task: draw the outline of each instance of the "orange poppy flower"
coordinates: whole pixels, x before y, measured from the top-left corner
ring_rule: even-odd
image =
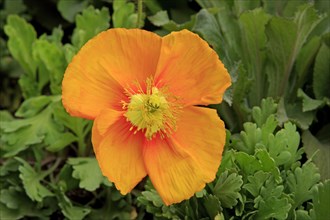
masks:
[[[138,29],[129,30],[117,28],[108,30],[99,34],[84,45],[69,65],[65,73],[62,86],[63,92],[62,96],[64,108],[72,115],[94,120],[92,132],[92,140],[94,151],[102,172],[116,187],[123,194],[128,194],[147,174],[166,205],[179,202],[190,197],[214,179],[220,163],[225,140],[225,131],[224,124],[218,116],[215,110],[197,106],[221,102],[223,94],[231,83],[229,74],[215,52],[197,35],[186,30],[171,33],[163,38],[151,32]]]

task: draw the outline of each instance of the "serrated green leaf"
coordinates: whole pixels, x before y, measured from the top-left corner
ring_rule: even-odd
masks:
[[[22,103],[18,110],[15,112],[15,116],[20,117],[29,118],[27,117],[32,117],[36,115],[41,111],[52,101],[51,97],[47,96],[38,96],[26,100]]]
[[[22,75],[19,81],[20,86],[22,90],[23,96],[26,98],[38,95],[40,94],[37,84],[36,79],[36,71],[37,65],[33,58],[32,54],[32,50],[33,44],[36,39],[37,35],[35,30],[32,25],[28,24],[25,20],[17,15],[11,15],[7,17],[7,23],[4,28],[4,30],[9,39],[8,40],[8,48],[14,58],[18,61],[20,65],[24,70],[26,74]]]
[[[263,185],[264,185],[265,181],[269,178],[270,174],[263,171],[258,171],[252,175],[247,177],[248,181],[248,183],[244,184],[243,187],[245,189],[249,192],[255,197],[256,197],[260,194],[260,190]]]
[[[292,194],[291,194],[294,201],[293,208],[294,209],[299,206],[304,202],[309,200],[312,199],[313,195],[313,191],[320,179],[320,175],[316,167],[313,163],[306,163],[308,164],[304,164],[302,167],[298,167],[293,171],[295,172],[289,171],[288,170],[286,181],[287,186],[288,184],[288,188]]]
[[[95,8],[93,6],[89,6],[89,7],[84,10],[83,10],[82,14],[78,14],[76,17],[76,27],[74,30],[72,38],[72,43],[75,47],[79,48],[83,45],[90,39],[102,31],[103,31],[109,28],[110,24],[109,25],[110,19],[109,11],[108,9],[103,7],[101,10],[97,9],[93,9]]]
[[[214,195],[218,197],[223,207],[230,208],[234,206],[238,203],[237,199],[238,199],[242,196],[239,192],[243,183],[242,178],[241,176],[235,173],[229,174],[228,175],[228,171],[226,171],[220,175],[215,186],[213,190],[214,194]]]
[[[79,13],[88,6],[88,0],[59,0],[57,3],[57,8],[58,10],[61,14],[63,18],[70,22],[74,22],[75,17],[77,13]]]
[[[60,138],[62,134],[63,127],[56,123],[55,122],[53,117],[54,111],[54,106],[59,105],[59,97],[54,96],[51,103],[36,115],[32,117],[20,119],[16,119],[9,121],[0,123],[0,128],[3,130],[1,138],[4,144],[1,148],[6,152],[4,155],[6,157],[13,156],[22,151],[26,149],[31,145],[41,143],[43,140],[46,145],[52,144]]]
[[[73,169],[73,171],[72,176],[75,178],[80,180],[79,187],[85,189],[89,191],[93,191],[97,189],[102,183],[106,182],[105,178],[102,174],[97,161],[95,158],[83,158],[79,157],[81,158],[69,158],[68,163],[68,164],[72,165]]]
[[[134,3],[129,2],[128,4],[126,1],[127,0],[115,0],[113,7],[114,8],[114,12],[112,16],[113,24],[115,28],[123,27],[126,28],[131,28],[136,27],[137,23],[137,15],[135,20],[131,18],[130,17],[134,16],[135,12],[135,7]]]
[[[223,211],[222,210],[221,204],[219,200],[216,196],[210,194],[203,198],[203,205],[205,208],[207,212],[207,213],[211,219],[213,219],[219,214]]]
[[[257,125],[260,127],[266,122],[269,116],[276,113],[277,105],[272,98],[266,98],[268,99],[263,99],[261,102],[261,107],[255,106],[252,110],[252,116]]]
[[[275,161],[277,166],[284,165],[286,169],[289,169],[295,162],[301,158],[302,151],[298,149],[300,142],[300,136],[296,129],[296,126],[289,122],[284,125],[284,128],[280,130],[274,135],[269,136],[268,144],[267,145],[268,151],[270,155]]]
[[[33,26],[29,24],[22,18],[17,15],[10,15],[7,19],[7,24],[4,28],[5,32],[9,38],[8,41],[8,48],[13,56],[20,64],[30,77],[34,77],[36,72],[36,64],[32,56],[32,46],[37,36],[36,32]]]
[[[324,137],[319,137],[319,139],[313,135],[308,130],[303,132],[302,136],[302,140],[304,148],[307,154],[307,157],[311,159],[316,164],[319,169],[321,176],[321,180],[325,180],[330,178],[330,168],[329,164],[330,152],[330,142],[328,138]],[[328,135],[329,133],[330,127],[329,123],[321,130],[322,133],[322,130]]]
[[[40,40],[40,39],[35,42],[33,50],[34,59],[39,62],[39,66],[41,62],[46,71],[42,74],[48,74],[50,81],[50,88],[53,95],[61,94],[61,84],[65,69],[67,65],[65,57],[64,52],[61,46],[53,42],[50,42],[46,40]]]
[[[6,220],[19,219],[29,217],[39,217],[39,219],[45,219],[46,209],[42,210],[41,207],[36,207],[35,203],[31,202],[31,201],[21,189],[18,189],[14,187],[11,187],[7,189],[2,189],[0,193],[0,219]]]
[[[330,47],[323,43],[316,57],[314,68],[313,79],[313,90],[315,95],[317,99],[321,99],[325,97],[330,98],[330,92],[329,88],[330,82],[330,67],[329,63],[330,57]]]
[[[30,198],[30,199],[34,201],[41,202],[45,197],[54,195],[53,194],[53,193],[40,183],[40,182],[44,177],[43,173],[38,173],[24,160],[19,158],[15,158],[23,165],[19,166],[20,176],[19,176],[23,183],[24,188],[27,194]]]
[[[273,176],[276,182],[278,182],[278,183],[282,181],[278,167],[277,167],[273,158],[271,158],[268,152],[264,150],[257,150],[255,155],[257,159],[261,161],[260,162],[262,166],[262,170],[270,172]]]
[[[263,186],[261,187],[259,196],[255,198],[254,203],[255,201],[255,206],[258,210],[254,219],[260,220],[273,218],[278,219],[287,219],[289,210],[290,210],[291,206],[287,197],[283,192],[284,187],[281,185],[277,185],[274,179],[271,175],[265,182]]]

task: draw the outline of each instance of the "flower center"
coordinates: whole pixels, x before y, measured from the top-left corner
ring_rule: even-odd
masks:
[[[176,121],[178,106],[170,100],[170,96],[160,90],[156,87],[151,87],[151,83],[147,82],[147,95],[140,89],[140,93],[130,94],[129,93],[130,101],[128,104],[124,102],[123,108],[127,110],[125,114],[126,118],[132,125],[131,130],[136,129],[135,133],[140,130],[144,132],[147,139],[152,139],[156,133],[160,133],[161,137],[167,135],[176,129]]]

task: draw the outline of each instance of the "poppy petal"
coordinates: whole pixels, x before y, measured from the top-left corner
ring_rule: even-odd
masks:
[[[137,29],[129,30],[119,28],[117,29],[110,29],[99,34],[84,45],[69,65],[65,73],[62,85],[62,95],[63,103],[67,111],[72,115],[90,119],[94,119],[105,108],[113,108],[120,110],[123,105],[119,102],[127,98],[123,89],[136,82],[144,83],[146,78],[155,72],[160,52],[161,42],[161,38],[157,35],[153,33]]]
[[[109,112],[102,112],[102,114],[96,118],[93,126],[92,141],[96,157],[99,163],[102,172],[110,181],[114,183],[117,189],[124,195],[131,191],[147,174],[145,168],[142,155],[144,136],[140,131],[135,134],[129,130],[131,125],[126,120],[125,116],[120,116],[107,130],[102,136],[105,122],[101,121],[108,117],[113,118]]]
[[[188,152],[195,160],[205,175],[204,177],[206,182],[211,182],[214,178],[220,164],[225,143],[226,135],[224,122],[218,117],[216,110],[202,107],[188,107],[184,109],[184,113],[178,122],[178,131],[172,135],[172,140],[176,146],[181,148]]]
[[[178,129],[173,137],[163,139],[159,138],[155,138],[150,141],[147,141],[144,147],[144,160],[148,174],[154,186],[159,193],[166,205],[179,202],[190,197],[205,186],[205,183],[211,182],[215,177],[217,171],[220,164],[225,138],[225,131],[223,122],[218,117],[214,110],[195,107],[184,108],[184,113],[178,123]]]
[[[155,81],[158,85],[160,87],[164,85],[169,85],[169,88],[176,96],[181,97],[182,101],[186,106],[193,105],[204,105],[217,103],[221,102],[223,93],[231,85],[230,77],[226,69],[223,64],[219,59],[216,53],[210,48],[208,44],[197,35],[187,30],[185,30],[178,32],[173,32],[163,38],[161,52],[155,77]]]

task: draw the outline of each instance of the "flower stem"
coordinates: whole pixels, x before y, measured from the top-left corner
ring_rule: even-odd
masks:
[[[136,23],[137,28],[141,28],[142,26],[142,22],[143,6],[143,0],[136,0],[138,1],[137,8],[137,25]]]

